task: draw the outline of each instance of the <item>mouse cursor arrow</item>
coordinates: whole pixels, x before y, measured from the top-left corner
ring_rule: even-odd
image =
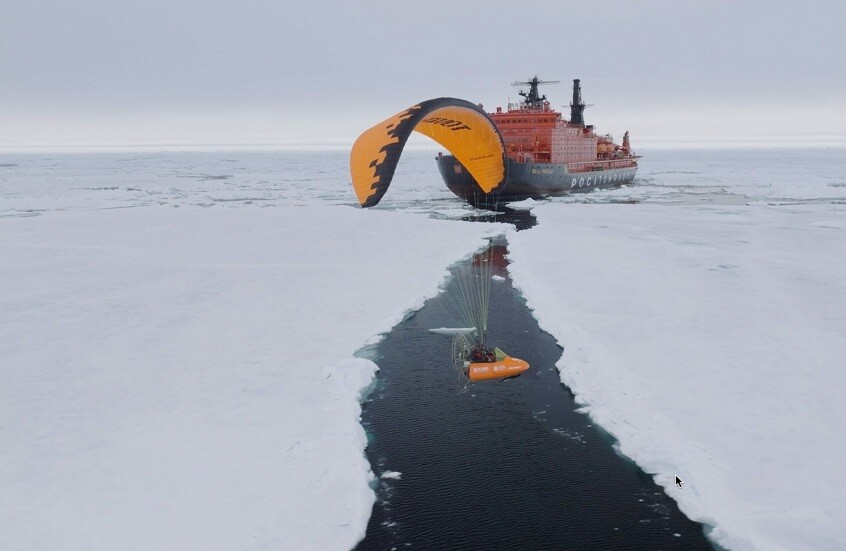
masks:
[[[682,486],[684,483],[682,479],[678,476],[676,474],[675,479],[675,484],[678,488],[682,488]]]

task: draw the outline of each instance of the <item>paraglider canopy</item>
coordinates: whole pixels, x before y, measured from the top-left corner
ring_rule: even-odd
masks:
[[[471,102],[454,98],[436,98],[419,103],[370,128],[357,139],[350,153],[350,168],[353,186],[362,208],[376,205],[384,195],[392,179],[403,148],[412,131],[417,131],[431,138],[450,151],[475,179],[482,191],[490,193],[505,182],[507,169],[504,142],[494,123],[482,109]]]

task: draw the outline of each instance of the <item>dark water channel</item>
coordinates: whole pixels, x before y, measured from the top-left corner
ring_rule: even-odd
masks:
[[[513,289],[506,270],[505,246],[498,245],[493,252],[494,273],[507,279],[492,281],[488,342],[530,363],[531,369],[520,377],[500,382],[461,383],[451,365],[451,337],[430,333],[427,329],[453,325],[443,294],[426,302],[423,308],[394,328],[373,352],[380,368],[375,389],[363,406],[363,424],[369,435],[367,454],[377,477],[388,471],[400,472],[399,478],[380,478],[366,536],[357,546],[357,550],[421,549],[482,550],[551,549],[685,549],[713,549],[703,534],[703,526],[686,518],[668,496],[638,467],[614,452],[611,439],[580,412],[568,389],[561,384],[555,364],[563,352],[550,335],[541,331],[521,297]]]

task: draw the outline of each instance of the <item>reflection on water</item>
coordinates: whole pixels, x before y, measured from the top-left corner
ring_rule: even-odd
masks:
[[[513,224],[518,231],[529,229],[537,224],[537,220],[530,210],[518,210],[501,204],[493,207],[482,208],[475,210],[471,213],[460,218],[462,221],[485,222],[497,222]]]

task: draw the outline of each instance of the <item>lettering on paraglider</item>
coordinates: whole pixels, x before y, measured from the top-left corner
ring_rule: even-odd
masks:
[[[487,155],[483,155],[475,157],[472,157],[468,160],[471,161],[475,161],[487,158],[491,158],[495,156],[493,154],[489,154]]]
[[[425,123],[435,124],[446,127],[453,131],[465,129],[469,130],[471,128],[462,122],[440,117],[432,117],[430,118],[424,119],[420,122]]]

